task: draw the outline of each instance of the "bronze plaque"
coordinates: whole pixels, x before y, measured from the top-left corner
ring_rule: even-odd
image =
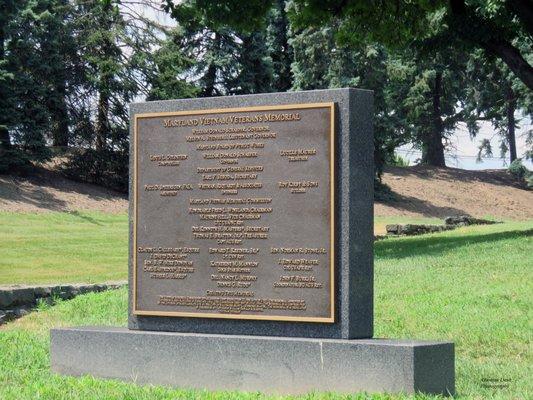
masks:
[[[139,315],[296,321],[333,323],[334,317],[334,102],[158,113],[136,114],[134,118],[134,264],[133,313]]]

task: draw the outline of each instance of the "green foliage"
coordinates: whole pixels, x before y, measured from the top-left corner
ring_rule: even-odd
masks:
[[[151,53],[152,46],[160,44],[155,27],[148,21],[142,18],[134,19],[121,11],[118,0],[93,2],[77,1],[73,13],[74,23],[77,31],[76,46],[84,50],[77,69],[77,96],[73,99],[75,106],[71,130],[70,141],[77,149],[71,153],[64,171],[73,178],[113,188],[125,192],[128,186],[129,120],[127,105],[142,94],[148,95],[145,82],[154,78],[154,59]]]
[[[409,165],[409,161],[405,159],[402,156],[395,154],[394,155],[391,159],[387,161],[387,164],[391,166],[406,167],[410,166]]]
[[[374,156],[377,178],[379,179],[386,159],[392,157],[395,147],[407,143],[413,138],[410,130],[405,128],[405,116],[397,112],[397,100],[394,96],[400,94],[396,90],[405,80],[390,63],[391,59],[383,47],[375,44],[361,45],[360,47],[339,45],[335,40],[335,26],[320,29],[308,28],[292,36],[289,41],[294,53],[294,60],[292,67],[294,78],[293,89],[300,90],[345,87],[357,87],[374,90],[374,134],[375,152]],[[323,56],[328,53],[328,57]]]
[[[272,79],[272,85],[275,91],[282,92],[288,91],[292,86],[292,77],[291,64],[294,58],[292,46],[289,44],[290,28],[290,23],[287,17],[286,8],[286,0],[275,0],[271,9],[268,15],[267,37],[268,49],[272,63],[273,74]]]
[[[273,75],[272,66],[272,62],[268,52],[265,32],[260,31],[250,33],[241,35],[242,44],[240,53],[237,59],[239,66],[239,71],[234,79],[231,83],[231,92],[235,94],[247,94],[264,93],[272,91],[272,81]]]
[[[154,70],[148,75],[148,82],[151,88],[146,100],[164,100],[180,98],[188,98],[195,97],[198,92],[198,88],[191,84],[183,77],[186,70],[192,68],[194,60],[186,57],[182,52],[181,48],[182,32],[181,28],[176,28],[168,32],[166,39],[161,43],[161,47],[154,53]]]
[[[126,149],[121,151],[108,149],[96,150],[90,149],[84,149],[71,153],[69,162],[62,169],[67,176],[74,180],[96,184],[116,190],[124,193],[128,193],[128,181],[129,171],[128,166],[129,154]],[[126,136],[127,132],[122,134]]]
[[[477,114],[480,118],[489,121],[500,136],[500,156],[504,159],[510,152],[510,162],[517,158],[515,130],[519,125],[520,121],[516,114],[523,114],[524,116],[533,115],[533,92],[526,87],[502,62],[488,57],[481,51],[475,51],[470,54],[467,65],[465,81],[469,84],[465,85],[465,101],[464,108],[470,112]],[[480,160],[485,156],[489,157],[493,154],[490,142],[486,139],[480,142],[478,158]],[[469,130],[474,137],[478,130],[476,121],[474,128]]]
[[[373,90],[375,102],[375,162],[378,179],[385,162],[392,159],[396,147],[409,142],[422,150],[422,162],[444,166],[444,152],[450,135],[460,123],[466,123],[472,137],[478,132],[478,119],[489,120],[502,136],[501,150],[514,156],[514,129],[520,122],[511,110],[529,116],[533,111],[532,85],[526,77],[531,76],[532,44],[527,35],[530,29],[517,1],[433,1],[363,2],[290,0],[247,1],[245,6],[238,0],[212,1],[205,0],[163,1],[164,8],[176,19],[177,27],[169,28],[143,15],[139,2],[124,0],[87,1],[83,0],[0,0],[0,173],[26,169],[51,157],[50,147],[73,147],[66,170],[74,178],[125,190],[128,143],[128,104],[134,101],[271,92],[303,89],[353,87]],[[480,157],[493,150],[482,143]],[[157,7],[151,2],[145,2],[146,7]]]
[[[525,181],[529,182],[530,177],[533,175],[533,172],[529,171],[526,166],[524,166],[521,159],[516,159],[509,165],[508,170],[511,175],[517,179],[521,181]]]

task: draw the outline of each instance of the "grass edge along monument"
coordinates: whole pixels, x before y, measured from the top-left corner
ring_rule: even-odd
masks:
[[[128,328],[98,327],[63,328],[51,330],[51,370],[73,376],[89,374],[99,377],[199,389],[258,391],[281,394],[296,394],[314,391],[354,392],[358,391],[454,394],[455,383],[453,343],[404,340],[373,339],[373,175],[372,92],[353,88],[138,103],[131,105],[130,186],[130,299]]]

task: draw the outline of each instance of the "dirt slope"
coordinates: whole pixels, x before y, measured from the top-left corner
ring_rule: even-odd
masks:
[[[128,206],[127,197],[117,192],[93,185],[76,182],[65,178],[58,172],[40,169],[30,177],[24,178],[0,175],[0,211],[17,211],[32,212],[55,211],[74,211],[91,210],[115,213],[126,211]]]
[[[392,199],[385,202],[376,202],[375,207],[375,214],[379,216],[392,216],[443,217],[451,215],[468,215],[478,217],[493,217],[497,218],[521,220],[533,218],[533,191],[529,191],[518,185],[508,172],[504,170],[471,171],[451,168],[440,168],[418,166],[405,168],[390,168],[386,170],[383,180],[392,190]]]
[[[520,220],[533,218],[533,192],[521,188],[506,171],[470,171],[448,168],[410,167],[408,168],[390,168],[386,170],[383,181],[392,189],[391,200],[375,203],[375,215],[381,216],[444,217],[450,215],[466,214],[477,217],[490,217]],[[32,177],[22,178],[0,175],[0,211],[28,211],[32,212],[53,211],[96,210],[110,212],[126,212],[128,205],[126,196],[116,192],[92,185],[75,182],[65,178],[55,171],[41,169]]]

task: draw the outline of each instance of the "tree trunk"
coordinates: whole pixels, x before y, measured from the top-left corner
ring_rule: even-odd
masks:
[[[443,136],[443,129],[441,113],[442,80],[442,72],[437,70],[433,90],[433,96],[432,125],[430,130],[422,137],[422,163],[439,167],[445,167],[444,146],[442,142]]]
[[[68,147],[69,133],[69,122],[67,106],[66,101],[66,87],[64,79],[61,79],[56,87],[58,102],[55,109],[53,114],[54,122],[54,126],[52,135],[53,137],[53,146],[64,147]]]
[[[97,114],[96,131],[96,150],[100,152],[106,148],[106,139],[108,135],[109,127],[108,112],[109,114],[109,95],[105,90],[101,90],[99,94]]]
[[[201,97],[211,97],[217,95],[216,86],[216,82],[217,66],[211,61],[204,77],[205,87],[201,94]],[[220,34],[215,31],[214,42],[214,51],[218,52],[220,48]]]
[[[509,68],[529,89],[533,90],[533,68],[524,57],[518,48],[514,46],[511,42],[503,39],[503,30],[492,24],[487,20],[477,15],[473,6],[466,4],[465,0],[449,0],[450,8],[453,19],[449,22],[450,26],[461,39],[480,47],[490,54],[502,60]],[[531,4],[531,0],[527,1],[521,0],[506,0],[505,5],[518,19],[530,34],[533,30],[531,22],[531,18],[533,11]],[[480,36],[479,32],[487,32]]]
[[[488,52],[502,60],[509,68],[529,89],[533,90],[533,68],[524,58],[518,49],[512,45],[512,44],[500,39],[493,39],[481,44],[482,47]]]
[[[291,64],[292,60],[291,53],[291,48],[288,42],[288,33],[289,25],[286,11],[285,10],[285,0],[277,0],[275,7],[277,7],[280,13],[279,25],[276,33],[278,36],[278,40],[280,47],[278,52],[272,55],[275,67],[277,67],[277,80],[275,83],[276,90],[282,92],[288,91],[292,85],[292,79]]]
[[[6,114],[7,110],[1,110],[0,115],[0,150],[3,150],[11,148],[11,144],[9,132],[7,125]],[[0,20],[0,60],[3,60],[5,55],[5,46],[4,48],[5,35],[3,23],[2,24]],[[5,102],[6,100],[6,93],[2,93],[2,97],[4,97],[0,101]],[[0,85],[5,86],[1,82]]]
[[[516,97],[514,92],[511,86],[508,86],[507,97],[507,131],[510,156],[510,163],[517,159],[516,143],[515,132],[515,116],[514,116],[516,108]]]

